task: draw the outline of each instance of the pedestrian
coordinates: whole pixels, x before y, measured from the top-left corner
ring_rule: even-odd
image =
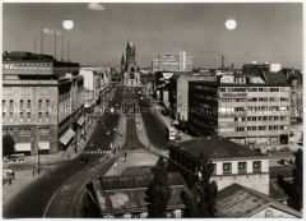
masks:
[[[11,185],[12,183],[12,176],[10,172],[8,175],[8,184]]]

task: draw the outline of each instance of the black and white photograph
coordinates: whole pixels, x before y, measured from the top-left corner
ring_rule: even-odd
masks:
[[[11,1],[6,0],[1,3],[2,15],[1,113],[2,157],[2,219],[31,218],[158,219],[213,218],[303,218],[303,77],[304,73],[303,42],[303,9],[305,5],[302,1],[262,2],[167,2],[53,1],[49,2]]]

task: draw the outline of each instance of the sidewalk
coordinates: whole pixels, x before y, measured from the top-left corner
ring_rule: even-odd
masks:
[[[126,116],[125,116],[122,114],[120,114],[119,122],[117,127],[116,128],[115,135],[114,139],[113,144],[114,147],[118,147],[122,148],[125,143],[126,139],[126,127],[127,121]]]
[[[152,107],[151,108],[152,112],[156,114],[156,115],[159,119],[159,120],[165,124],[167,128],[170,128],[173,121],[169,116],[165,116],[161,113],[162,109],[162,107],[154,102],[155,103],[151,103]],[[184,141],[189,140],[194,138],[192,136],[185,133],[179,130],[178,129],[181,138],[180,141]]]
[[[170,153],[166,150],[162,150],[153,145],[150,141],[148,137],[146,132],[144,123],[141,115],[136,115],[136,124],[137,132],[140,142],[150,151],[156,154],[165,156],[166,158],[169,154]]]
[[[11,168],[18,167],[18,169],[15,169],[15,179],[13,180],[11,185],[5,184],[2,189],[3,193],[3,204],[7,204],[12,199],[23,189],[33,182],[37,181],[38,179],[47,174],[52,170],[53,170],[62,162],[74,159],[80,154],[86,145],[92,134],[96,126],[96,120],[91,125],[88,131],[87,139],[82,141],[78,144],[79,148],[76,153],[74,149],[74,144],[65,151],[60,151],[56,153],[52,154],[44,155],[40,155],[40,159],[41,169],[39,174],[32,169],[37,165],[37,155],[26,157],[24,162],[20,163],[3,164],[3,168],[10,166]]]

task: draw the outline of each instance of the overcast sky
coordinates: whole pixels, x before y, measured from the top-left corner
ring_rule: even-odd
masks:
[[[215,66],[221,62],[218,53],[224,53],[226,64],[234,62],[236,66],[255,60],[261,62],[278,62],[286,66],[302,68],[302,4],[211,4],[103,4],[104,8],[93,6],[90,10],[86,4],[66,4],[62,3],[44,4],[3,4],[3,50],[31,51],[38,50],[40,27],[61,30],[61,20],[66,19],[71,19],[75,21],[75,28],[64,35],[71,39],[71,60],[77,61],[83,64],[105,64],[118,65],[125,46],[125,42],[129,40],[136,44],[137,61],[142,66],[149,66],[154,54],[166,52],[173,52],[184,50],[194,57],[195,66]],[[237,20],[237,29],[230,31],[225,28],[224,23],[227,18],[233,18]],[[51,36],[45,36],[45,48],[48,53],[52,53],[52,45]],[[33,46],[36,40],[36,47]]]

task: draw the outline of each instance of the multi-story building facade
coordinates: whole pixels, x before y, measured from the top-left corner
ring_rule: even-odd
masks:
[[[269,195],[269,162],[268,158],[259,153],[239,144],[230,141],[224,138],[215,136],[211,137],[207,137],[199,138],[182,142],[178,144],[173,144],[169,147],[170,151],[170,161],[174,163],[172,169],[180,171],[185,178],[192,177],[197,173],[197,169],[202,161],[202,157],[210,160],[214,167],[214,171],[212,176],[212,180],[216,181],[219,191],[235,183],[239,184]]]
[[[193,62],[192,57],[188,55],[185,51],[181,51],[178,53],[169,53],[161,55],[156,56],[153,60],[152,63],[152,68],[153,72],[162,71],[191,71],[193,67]]]
[[[37,153],[39,149],[42,152],[55,152],[68,146],[72,141],[75,136],[76,130],[76,125],[73,125],[81,118],[83,103],[82,98],[83,82],[82,77],[78,75],[79,64],[75,63],[58,62],[50,56],[40,55],[24,52],[10,52],[3,55],[3,74],[2,115],[3,133],[11,135],[15,142],[15,151],[26,153]]]
[[[210,81],[189,82],[189,127],[191,132],[198,135],[202,135],[217,134],[236,142],[266,151],[281,148],[288,144],[288,139],[290,131],[290,87],[287,83],[286,77],[282,73],[260,72],[257,74],[244,72],[243,74],[225,73],[217,73],[217,79]]]

